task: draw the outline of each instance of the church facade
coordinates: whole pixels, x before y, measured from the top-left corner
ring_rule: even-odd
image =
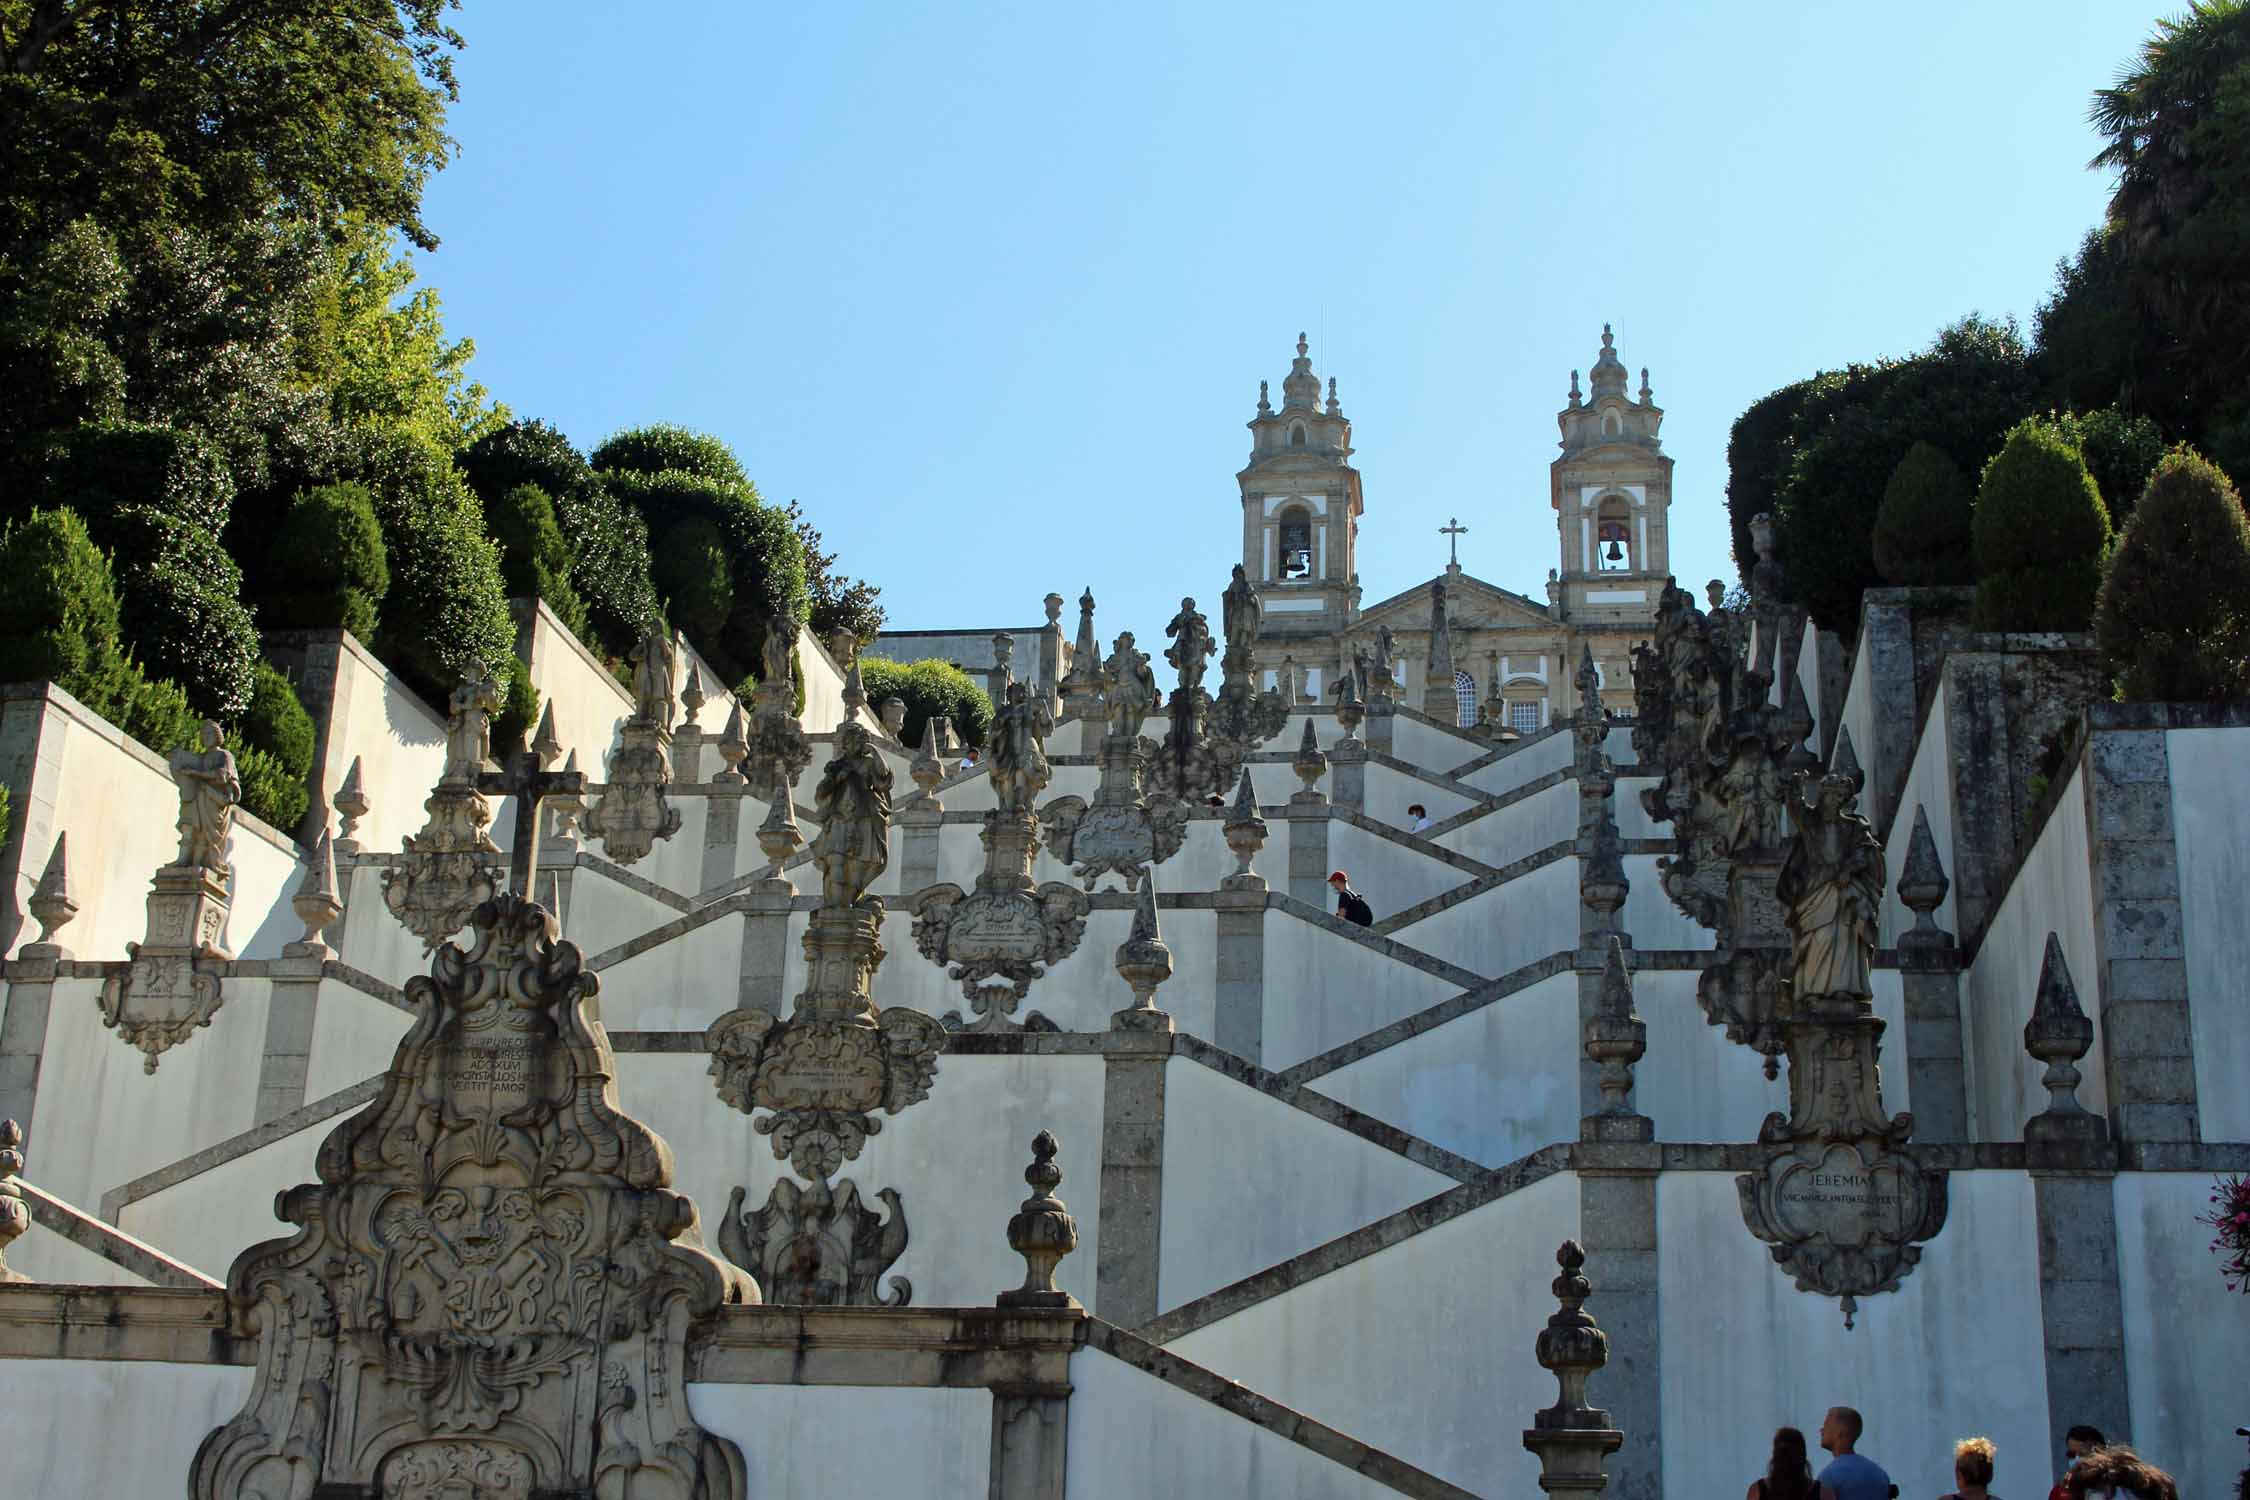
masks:
[[[1357,656],[1377,657],[1379,636],[1390,632],[1395,696],[1437,719],[1513,737],[1546,728],[1576,700],[1572,679],[1583,650],[1591,649],[1609,707],[1630,708],[1630,647],[1647,637],[1666,578],[1673,461],[1660,446],[1661,409],[1654,402],[1645,367],[1635,394],[1606,324],[1585,393],[1573,369],[1567,405],[1557,414],[1561,451],[1550,466],[1550,501],[1556,516],[1556,555],[1541,600],[1474,576],[1452,560],[1441,574],[1366,604],[1358,570],[1357,537],[1365,505],[1362,474],[1353,464],[1352,430],[1331,377],[1324,396],[1302,335],[1277,408],[1262,382],[1249,461],[1237,476],[1243,513],[1241,565],[1260,590],[1264,613],[1257,661],[1269,686],[1292,674],[1307,699],[1332,702]]]

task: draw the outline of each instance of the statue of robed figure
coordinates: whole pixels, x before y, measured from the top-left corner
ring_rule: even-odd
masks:
[[[1819,997],[1872,1001],[1871,971],[1885,869],[1882,850],[1867,819],[1852,808],[1857,789],[1853,777],[1833,772],[1821,778],[1809,803],[1804,794],[1810,776],[1801,772],[1785,804],[1794,839],[1775,886],[1793,942],[1792,993],[1798,1004]]]

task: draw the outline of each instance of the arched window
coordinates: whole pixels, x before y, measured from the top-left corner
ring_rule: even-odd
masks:
[[[1630,571],[1636,566],[1628,507],[1623,497],[1611,496],[1603,500],[1597,513],[1595,566],[1598,571]]]
[[[1310,514],[1301,507],[1292,507],[1281,512],[1278,525],[1277,576],[1283,580],[1310,578],[1313,572],[1312,529]]]
[[[1454,675],[1454,684],[1457,702],[1457,727],[1472,728],[1477,724],[1478,697],[1476,684],[1472,675],[1466,671],[1457,669]]]
[[[1621,424],[1618,414],[1614,411],[1605,413],[1603,419],[1603,432],[1605,436],[1617,436],[1621,434]]]
[[[1306,445],[1306,432],[1304,426],[1300,423],[1292,426],[1289,439],[1289,445],[1293,447],[1301,447]]]

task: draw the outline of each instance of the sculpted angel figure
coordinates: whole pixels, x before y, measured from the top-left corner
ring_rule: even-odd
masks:
[[[1004,704],[995,717],[988,743],[987,771],[1000,809],[1028,813],[1035,798],[1051,779],[1051,766],[1044,750],[1044,740],[1054,725],[1044,703],[1030,697],[1024,683],[1009,683]]]
[[[1147,716],[1156,706],[1160,695],[1148,654],[1137,650],[1132,632],[1122,632],[1115,640],[1113,652],[1103,665],[1108,695],[1108,735],[1137,737]]]
[[[674,703],[675,656],[672,639],[666,631],[652,627],[631,651],[632,689],[638,715],[667,729],[671,726]]]
[[[242,790],[235,761],[222,744],[222,732],[215,720],[202,723],[199,736],[201,750],[175,750],[168,761],[180,795],[178,866],[225,872],[228,868],[224,852]]]
[[[856,721],[845,721],[837,731],[834,757],[825,766],[815,792],[815,807],[821,830],[810,846],[814,862],[821,873],[823,904],[831,907],[855,905],[887,866],[893,774],[872,744],[867,728]]]
[[[1885,868],[1883,854],[1867,819],[1854,810],[1855,784],[1850,776],[1832,773],[1820,779],[1812,802],[1803,798],[1810,774],[1800,773],[1785,803],[1795,838],[1776,885],[1793,941],[1793,992],[1799,1001],[1817,997],[1847,997],[1866,1002],[1873,996],[1870,977]]]
[[[1243,564],[1233,566],[1231,581],[1222,596],[1222,622],[1228,656],[1241,654],[1245,659],[1255,647],[1262,610],[1258,593],[1248,579]]]
[[[501,692],[482,661],[473,661],[464,669],[463,680],[450,696],[446,758],[442,776],[444,780],[472,782],[490,758],[490,721],[504,706]]]
[[[1165,653],[1166,659],[1179,672],[1179,688],[1184,693],[1191,693],[1200,686],[1208,658],[1217,648],[1207,620],[1197,609],[1193,597],[1183,598],[1180,611],[1166,627],[1166,635],[1175,642]]]

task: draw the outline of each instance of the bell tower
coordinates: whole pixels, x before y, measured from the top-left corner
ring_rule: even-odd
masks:
[[[1637,399],[1627,398],[1628,371],[1616,353],[1610,327],[1604,324],[1598,356],[1589,374],[1590,396],[1581,396],[1578,371],[1572,370],[1567,406],[1558,414],[1561,453],[1551,466],[1551,500],[1558,517],[1559,581],[1550,589],[1566,620],[1581,623],[1629,623],[1651,620],[1669,568],[1668,525],[1673,460],[1662,452],[1658,434],[1664,412],[1654,404],[1646,367],[1641,370]]]
[[[1351,428],[1342,411],[1334,379],[1328,380],[1325,403],[1301,332],[1279,411],[1271,405],[1266,382],[1261,382],[1257,411],[1248,424],[1254,440],[1249,462],[1237,475],[1243,510],[1242,566],[1260,590],[1264,610],[1262,636],[1272,639],[1305,636],[1331,637],[1351,623],[1357,612],[1356,530],[1363,507],[1360,473],[1351,466]]]

